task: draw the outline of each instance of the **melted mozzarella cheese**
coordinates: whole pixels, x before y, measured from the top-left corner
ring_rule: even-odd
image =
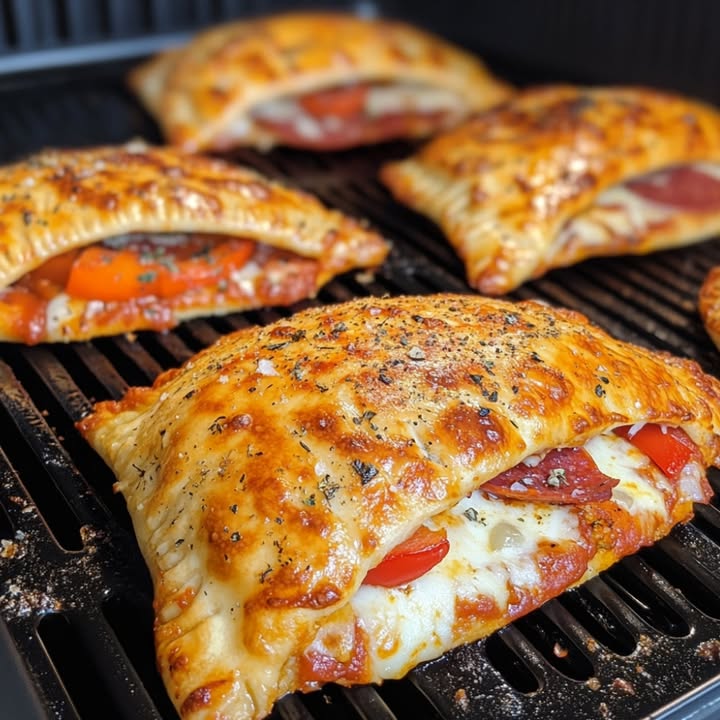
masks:
[[[350,603],[370,640],[369,654],[373,674],[384,677],[400,677],[416,663],[436,657],[452,644],[457,600],[470,602],[481,597],[490,598],[503,613],[507,611],[511,589],[533,588],[541,580],[537,560],[538,550],[549,543],[583,542],[578,524],[577,509],[572,506],[514,501],[507,502],[477,490],[453,508],[433,518],[429,526],[446,530],[450,545],[448,555],[425,575],[406,585],[395,588],[362,585]],[[585,446],[602,472],[620,480],[613,492],[613,501],[629,510],[645,524],[652,526],[656,518],[666,516],[662,490],[669,482],[647,457],[624,439],[609,433],[592,439]]]
[[[69,322],[74,316],[71,299],[67,293],[59,293],[48,302],[46,308],[46,327],[48,336],[52,336],[61,335],[61,328]]]

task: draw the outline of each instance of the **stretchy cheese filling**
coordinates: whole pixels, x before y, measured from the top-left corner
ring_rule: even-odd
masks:
[[[632,543],[639,529],[645,539],[662,535],[678,503],[707,501],[710,493],[696,448],[680,429],[646,425],[626,440],[630,428],[593,438],[582,447],[603,478],[612,479],[613,486],[604,498],[580,504],[571,495],[572,457],[559,460],[558,472],[546,474],[546,500],[556,493],[556,501],[524,501],[498,496],[492,480],[452,508],[431,519],[421,529],[447,538],[446,555],[414,580],[387,587],[365,582],[351,600],[352,614],[340,614],[337,621],[326,623],[307,649],[301,664],[308,689],[329,681],[358,679],[368,672],[370,676],[399,677],[421,661],[436,657],[446,647],[468,641],[467,630],[481,622],[488,633],[558,593],[557,589],[583,582],[605,568],[604,553],[611,549],[620,556],[636,551]],[[521,474],[531,466],[522,464],[517,469]],[[536,483],[531,476],[527,483],[531,489]],[[596,477],[590,483],[601,484]]]

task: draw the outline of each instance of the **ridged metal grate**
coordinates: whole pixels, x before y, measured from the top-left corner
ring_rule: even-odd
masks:
[[[155,669],[152,642],[151,586],[121,498],[112,494],[112,475],[72,426],[96,400],[119,397],[129,385],[146,384],[164,369],[178,364],[222,334],[250,323],[266,323],[292,310],[269,309],[226,317],[194,320],[167,334],[139,333],[135,342],[123,336],[64,346],[0,346],[0,532],[3,556],[0,561],[0,669],[3,709],[14,720],[53,718],[174,719],[175,715]],[[284,698],[272,715],[277,720],[405,720],[453,718],[635,718],[649,715],[674,719],[720,699],[720,507],[717,500],[699,509],[696,519],[667,538],[482,642],[464,646],[411,672],[405,680],[348,690],[332,686],[314,694]],[[720,260],[720,240],[644,258],[600,259],[553,273],[516,291],[515,298],[537,297],[580,310],[621,338],[698,359],[706,370],[720,372],[720,356],[707,339],[695,311],[695,296],[706,271]],[[367,219],[395,243],[391,258],[368,283],[352,273],[329,284],[314,302],[330,303],[368,294],[430,293],[442,290],[468,292],[460,262],[430,223],[395,204],[375,178],[380,163],[409,152],[407,145],[396,144],[325,156],[280,150],[264,156],[242,150],[233,157],[318,194],[328,203]],[[155,140],[157,131],[115,78],[99,84],[82,79],[14,92],[0,110],[0,156],[4,160],[47,144],[80,145],[141,135]],[[60,107],[72,113],[73,123],[57,122]]]

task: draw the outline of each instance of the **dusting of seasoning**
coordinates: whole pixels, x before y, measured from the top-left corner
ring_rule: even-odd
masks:
[[[334,482],[329,475],[325,475],[318,483],[318,489],[323,495],[328,503],[335,495],[340,488],[340,485]]]
[[[267,577],[272,571],[272,568],[270,564],[267,564],[266,569],[261,572],[259,578],[261,584],[264,584]]]
[[[351,465],[353,469],[360,477],[362,485],[365,485],[371,481],[378,473],[378,469],[370,463],[361,462],[363,461],[356,459],[352,461]]]
[[[222,415],[217,417],[209,427],[209,430],[212,435],[217,435],[222,433],[224,429],[224,426],[222,421],[226,419],[226,415]]]

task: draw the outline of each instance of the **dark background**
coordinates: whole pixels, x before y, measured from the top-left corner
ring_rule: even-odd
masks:
[[[714,0],[423,0],[383,0],[351,2],[297,2],[262,0],[0,0],[0,73],[5,81],[17,79],[17,73],[33,68],[99,62],[109,59],[135,58],[163,46],[196,29],[229,18],[255,15],[277,10],[311,7],[349,9],[408,19],[486,56],[497,68],[509,70],[528,81],[560,79],[610,83],[642,83],[679,90],[720,103],[720,53],[717,34],[720,26],[720,4]]]

